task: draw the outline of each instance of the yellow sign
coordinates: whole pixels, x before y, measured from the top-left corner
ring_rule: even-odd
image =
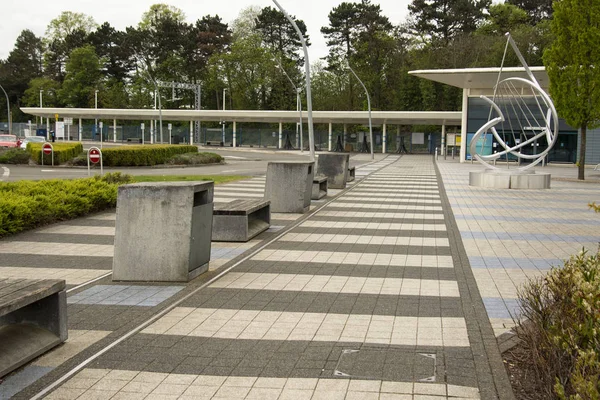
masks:
[[[58,120],[59,115],[57,114],[55,114],[55,119]]]
[[[459,134],[457,134],[455,138],[455,140],[456,146],[460,146],[461,144],[461,135]]]

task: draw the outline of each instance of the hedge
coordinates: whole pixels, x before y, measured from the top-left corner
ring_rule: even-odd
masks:
[[[58,221],[70,219],[116,206],[117,196],[117,187],[121,184],[131,182],[131,176],[116,174],[107,174],[101,178],[97,176],[92,178],[68,180],[53,180],[6,182],[0,182],[0,237]]]
[[[117,166],[150,166],[167,163],[172,157],[178,154],[193,153],[197,153],[199,149],[195,146],[185,145],[147,145],[145,146],[125,146],[113,148],[106,148],[102,150],[103,164],[108,167]]]
[[[54,164],[56,165],[63,164],[71,160],[84,151],[81,143],[75,142],[72,143],[53,143],[54,153]],[[27,143],[27,150],[31,155],[31,159],[41,165],[42,143]],[[44,155],[44,165],[51,165],[52,161],[52,154],[48,155]]]
[[[172,157],[168,162],[169,164],[176,165],[191,165],[214,164],[223,162],[223,157],[215,153],[205,152],[200,153],[193,153],[179,154]]]
[[[30,154],[26,151],[19,148],[10,149],[5,151],[0,150],[0,164],[28,164],[30,159]]]

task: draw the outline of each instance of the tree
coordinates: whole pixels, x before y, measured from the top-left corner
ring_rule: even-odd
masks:
[[[79,30],[83,31],[87,34],[98,26],[92,17],[82,13],[77,13],[69,11],[63,11],[59,16],[51,20],[46,30],[45,39],[49,42],[56,41],[54,40],[62,41],[66,40],[68,36]]]
[[[527,12],[517,6],[507,3],[500,3],[489,6],[489,15],[487,16],[485,21],[478,30],[479,33],[487,35],[503,35],[507,32],[511,32],[522,25],[527,23],[529,18]]]
[[[277,53],[283,58],[294,61],[298,66],[302,66],[304,62],[304,58],[299,53],[302,47],[298,34],[282,12],[271,7],[264,7],[261,11],[256,20],[255,29],[261,34],[264,44],[273,51]],[[305,39],[306,45],[310,46],[309,38],[306,33],[307,29],[306,25],[303,21],[291,16],[297,25]]]
[[[33,107],[40,107],[40,90],[44,91],[43,100],[43,107],[56,107],[60,105],[57,95],[60,88],[60,83],[51,79],[41,77],[39,78],[35,78],[30,81],[27,89],[25,90],[22,101],[24,106]]]
[[[185,13],[179,8],[162,3],[158,3],[151,6],[149,10],[143,13],[142,18],[139,24],[138,23],[138,28],[145,29],[150,29],[160,19],[165,19],[165,18],[174,20],[178,22],[185,22]]]
[[[572,126],[580,129],[580,139],[578,179],[585,180],[586,133],[588,128],[592,129],[600,125],[600,50],[597,45],[600,41],[600,3],[596,0],[556,0],[554,4],[554,12],[551,26],[554,37],[554,42],[544,54],[544,61],[550,80],[550,93],[555,103],[558,113]]]
[[[83,47],[73,50],[66,65],[66,75],[62,87],[59,91],[59,98],[69,107],[83,108],[93,106],[94,92],[98,87],[101,74],[100,63],[92,45],[87,45]]]
[[[536,24],[544,20],[547,20],[552,18],[553,11],[552,6],[553,0],[507,0],[507,3],[518,7],[526,11],[529,16],[531,22]]]
[[[31,79],[37,78],[42,76],[42,57],[43,47],[41,39],[37,37],[30,30],[23,30],[17,39],[14,47],[5,61],[0,63],[0,80],[9,97],[14,121],[26,120],[24,115],[20,112],[21,99]],[[5,105],[5,100],[3,94],[0,98],[0,109],[4,109]]]
[[[479,22],[483,19],[485,10],[490,6],[492,0],[413,0],[409,7],[410,16],[413,20],[412,29],[414,34],[421,37],[426,41],[429,39],[435,42],[439,41],[443,47],[448,44],[452,38],[461,33],[470,33],[475,31]]]
[[[88,39],[90,44],[94,46],[96,54],[100,58],[102,65],[102,71],[106,78],[110,79],[113,78],[122,82],[126,79],[134,68],[134,64],[133,55],[130,47],[126,45],[126,36],[125,32],[117,30],[106,21],[96,30],[90,34]]]

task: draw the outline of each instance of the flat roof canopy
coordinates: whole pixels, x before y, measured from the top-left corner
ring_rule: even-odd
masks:
[[[495,88],[498,79],[498,75],[501,70],[498,66],[493,68],[477,68],[455,69],[421,70],[409,71],[409,74],[433,81],[464,89],[486,90]],[[542,88],[547,89],[549,86],[549,78],[543,66],[529,67]],[[508,67],[502,69],[502,79],[510,77],[516,77],[527,78],[528,76],[523,67]]]
[[[223,121],[275,123],[294,123],[298,121],[300,114],[296,111],[235,110],[182,110],[162,109],[162,119],[166,121]],[[24,107],[20,109],[26,114],[43,117],[54,118],[56,114],[61,118],[136,120],[159,120],[159,109],[106,109],[84,108],[48,108]],[[461,112],[437,111],[433,112],[417,111],[372,111],[372,122],[376,125],[388,124],[397,125],[461,125]],[[313,123],[351,124],[368,124],[368,111],[313,111]],[[303,111],[303,121],[307,122],[307,112]]]

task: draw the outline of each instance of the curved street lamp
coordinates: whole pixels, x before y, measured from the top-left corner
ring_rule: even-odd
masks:
[[[300,149],[302,153],[304,151],[303,147],[303,143],[302,110],[302,106],[300,97],[301,89],[297,87],[281,65],[277,62],[276,67],[281,70],[288,80],[294,89],[296,93],[297,97],[297,111],[299,111],[299,122],[300,144]]]
[[[357,75],[354,70],[350,67],[349,62],[347,62],[346,66],[352,73],[362,86],[366,94],[368,103],[368,109],[369,127],[370,141],[371,143],[370,148],[371,158],[373,161],[374,157],[374,149],[373,136],[372,127],[371,110],[371,106],[370,97],[366,87],[364,84]]]
[[[301,41],[305,58],[306,89],[307,103],[309,136],[310,156],[310,161],[315,161],[314,142],[314,136],[312,112],[311,86],[310,71],[310,67],[308,51],[304,37],[302,33],[295,22],[282,7],[277,0],[272,0],[292,25],[296,31]]]
[[[11,120],[10,107],[9,98],[6,91],[4,89],[0,84],[0,88],[4,93],[6,97],[7,105],[8,126],[8,131],[10,135],[12,132],[11,125]]]

